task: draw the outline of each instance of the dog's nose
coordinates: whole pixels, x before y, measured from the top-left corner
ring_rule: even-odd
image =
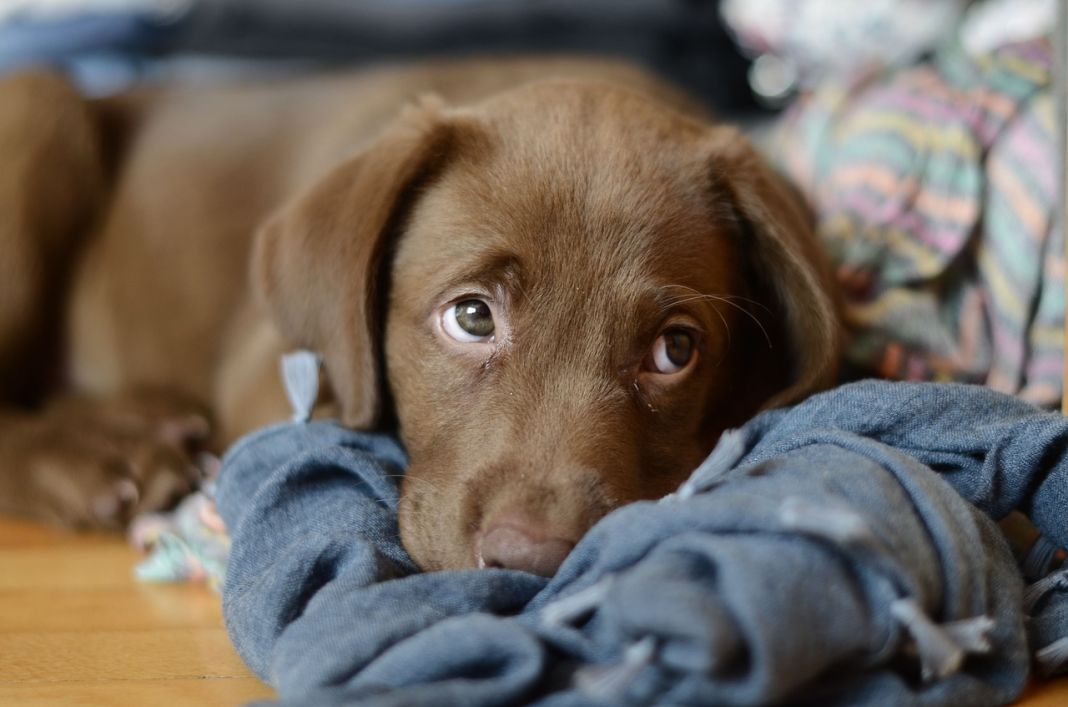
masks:
[[[481,566],[521,570],[548,577],[554,574],[576,543],[563,538],[548,537],[536,527],[528,524],[509,521],[494,523],[482,536],[479,548],[479,557]]]

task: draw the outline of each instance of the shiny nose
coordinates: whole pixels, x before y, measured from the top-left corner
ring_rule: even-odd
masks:
[[[548,577],[554,574],[572,549],[575,543],[564,538],[548,537],[536,527],[528,524],[513,522],[499,522],[490,526],[482,537],[479,548],[479,566],[521,570]]]

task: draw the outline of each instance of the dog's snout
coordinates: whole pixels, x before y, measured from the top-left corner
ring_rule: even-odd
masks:
[[[573,541],[566,538],[547,536],[544,530],[528,522],[509,520],[493,524],[482,536],[478,548],[480,566],[521,570],[548,577],[554,574],[575,545]]]

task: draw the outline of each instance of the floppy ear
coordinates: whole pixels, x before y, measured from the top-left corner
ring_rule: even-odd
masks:
[[[772,301],[772,311],[785,320],[780,323],[787,340],[791,366],[788,386],[764,402],[764,408],[795,402],[807,395],[835,384],[841,348],[840,306],[829,265],[814,235],[811,217],[799,198],[778,175],[768,167],[738,130],[728,127],[716,127],[710,136],[713,186],[716,193],[726,197],[740,226],[743,250]]]
[[[274,214],[257,234],[251,263],[253,285],[283,337],[294,345],[316,350],[322,355],[326,372],[345,424],[364,428],[373,426],[380,418],[383,397],[379,377],[380,345],[379,298],[387,269],[388,234],[397,228],[408,194],[438,170],[450,149],[453,131],[442,115],[439,101],[428,99],[402,113],[392,127],[363,152],[344,161]]]

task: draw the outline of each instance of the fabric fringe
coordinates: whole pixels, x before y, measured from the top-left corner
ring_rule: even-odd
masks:
[[[1036,651],[1034,657],[1041,674],[1047,678],[1061,673],[1068,672],[1068,637],[1064,637]]]
[[[1068,591],[1068,568],[1053,573],[1033,583],[1026,588],[1023,595],[1023,606],[1026,613],[1031,614],[1039,602],[1050,593],[1054,591]]]
[[[925,681],[943,678],[959,670],[967,653],[987,653],[991,648],[987,635],[995,624],[990,617],[980,616],[939,626],[929,618],[914,599],[904,598],[893,602],[890,607],[891,614],[900,622],[912,637],[921,661],[922,676]]]
[[[607,575],[592,585],[573,594],[548,604],[542,609],[541,620],[545,625],[555,627],[571,623],[584,615],[593,611],[605,598],[614,580],[613,575]]]
[[[322,358],[317,354],[308,350],[298,350],[282,356],[281,361],[281,372],[286,393],[293,410],[292,420],[297,423],[303,423],[309,421],[318,396],[319,384],[319,370]]]
[[[622,662],[611,666],[586,666],[576,671],[574,678],[576,687],[589,698],[597,702],[612,704],[620,703],[628,688],[642,670],[652,663],[656,650],[655,637],[647,636],[625,648]]]
[[[841,544],[853,545],[874,540],[870,527],[861,515],[848,508],[815,505],[800,497],[788,497],[782,502],[779,512],[780,521],[785,529],[808,535],[825,538]]]
[[[725,430],[721,435],[716,446],[706,459],[699,465],[677,491],[662,498],[661,502],[672,500],[685,500],[699,493],[710,489],[723,481],[724,477],[745,454],[748,435],[740,429]]]
[[[1043,578],[1055,569],[1059,547],[1044,536],[1039,535],[1029,549],[1021,564],[1021,569],[1026,579]]]

